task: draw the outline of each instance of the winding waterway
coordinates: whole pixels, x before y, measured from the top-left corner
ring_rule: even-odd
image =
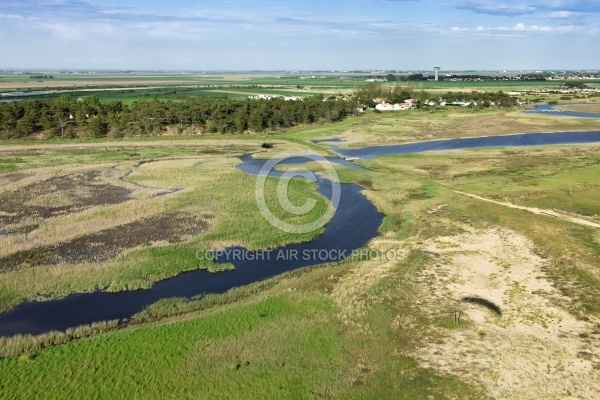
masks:
[[[161,299],[172,297],[191,297],[207,293],[223,293],[232,288],[263,280],[288,271],[307,266],[343,260],[354,250],[363,246],[377,234],[384,217],[361,193],[361,188],[354,184],[341,184],[341,201],[333,218],[325,227],[325,232],[311,242],[288,245],[265,252],[248,252],[240,248],[230,248],[229,252],[244,253],[242,259],[220,258],[216,262],[232,262],[236,270],[214,273],[201,270],[189,272],[158,282],[150,289],[115,293],[97,292],[86,294],[74,294],[62,299],[39,302],[25,302],[10,311],[0,315],[0,336],[10,336],[18,334],[37,334],[55,330],[60,330],[97,321],[129,318],[149,305]],[[352,149],[333,148],[344,156],[368,159],[384,155],[413,153],[436,150],[452,150],[487,147],[513,147],[600,142],[600,131],[589,132],[536,133],[516,135],[444,140],[389,146],[383,146]],[[240,158],[242,163],[237,167],[250,174],[258,174],[266,161],[247,155]],[[318,189],[319,193],[331,200],[332,186],[330,181],[320,179]],[[280,164],[300,164],[312,160],[302,157],[294,157],[285,160]],[[356,169],[362,168],[339,158],[333,157],[328,160]],[[281,172],[273,170],[268,175],[281,176]],[[189,258],[195,258],[196,254],[189,254]]]
[[[310,242],[288,245],[268,251],[250,252],[240,248],[231,248],[215,261],[219,263],[233,263],[236,270],[216,273],[198,270],[181,274],[175,277],[158,282],[151,289],[111,293],[98,291],[93,293],[73,294],[62,299],[39,302],[25,302],[10,311],[0,315],[0,336],[12,336],[18,334],[38,334],[54,330],[62,331],[68,328],[99,321],[129,318],[151,304],[161,299],[173,297],[191,297],[208,293],[224,293],[230,289],[266,279],[285,272],[307,266],[340,261],[351,255],[353,250],[363,247],[370,239],[376,236],[384,216],[361,194],[362,188],[354,184],[342,184],[340,202],[336,213],[326,226],[324,233]],[[241,158],[240,169],[256,175],[267,160],[257,160],[248,155]],[[332,186],[331,181],[320,179],[318,192],[331,200]],[[286,159],[282,164],[300,164],[311,160],[301,157]],[[331,159],[336,162],[359,168],[343,160]],[[196,252],[191,252],[188,257],[195,260]],[[271,171],[270,175],[280,175],[278,171]]]

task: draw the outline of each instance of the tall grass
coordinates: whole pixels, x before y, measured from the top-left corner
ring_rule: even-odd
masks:
[[[172,318],[166,323],[138,326],[125,329],[0,361],[0,385],[8,390],[0,391],[0,398],[11,398],[17,394],[22,398],[79,398],[100,397],[123,398],[139,397],[160,398],[309,398],[333,397],[355,399],[368,397],[385,398],[401,396],[418,399],[425,396],[475,398],[482,394],[455,378],[445,377],[419,367],[410,358],[392,354],[400,350],[389,336],[377,334],[368,338],[360,337],[340,326],[331,298],[314,289],[314,282],[327,282],[333,271],[318,267],[291,279],[282,279],[264,295],[260,293],[190,315]],[[333,273],[341,273],[342,269],[336,268]]]

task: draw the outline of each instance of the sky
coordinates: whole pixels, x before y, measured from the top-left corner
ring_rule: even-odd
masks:
[[[447,70],[499,70],[600,69],[600,0],[492,0],[302,0],[271,1],[245,0],[158,1],[118,0],[0,0],[0,69],[231,70],[395,70],[408,71],[431,70],[435,65]]]

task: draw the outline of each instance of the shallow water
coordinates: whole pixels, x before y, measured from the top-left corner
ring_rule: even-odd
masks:
[[[261,170],[268,160],[266,159],[254,159],[251,155],[247,154],[238,158],[243,162],[237,166],[238,168],[250,174],[256,175],[260,174]],[[339,157],[323,157],[324,160],[329,162],[334,163],[353,169],[360,171],[369,171],[369,170]],[[300,165],[309,162],[313,162],[313,159],[301,156],[296,156],[283,159],[278,161],[277,165]],[[273,169],[269,172],[269,176],[278,177],[283,176],[284,172]],[[300,173],[299,175],[305,175],[309,180],[313,175],[310,171],[305,174]]]
[[[548,104],[536,106],[530,108],[523,111],[529,113],[550,114],[560,116],[576,117],[585,118],[600,118],[600,113],[588,113],[572,111],[562,111],[555,108],[561,106],[574,105],[573,103],[569,104]]]

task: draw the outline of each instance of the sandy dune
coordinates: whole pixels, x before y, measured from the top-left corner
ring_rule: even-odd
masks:
[[[526,238],[510,230],[501,228],[479,231],[466,227],[468,232],[457,236],[432,239],[422,245],[423,249],[436,255],[436,264],[423,271],[418,279],[429,293],[427,303],[422,306],[424,313],[462,313],[462,318],[456,329],[442,340],[433,340],[412,354],[422,365],[455,375],[486,388],[494,399],[560,399],[571,398],[600,399],[600,345],[597,331],[592,323],[577,320],[560,306],[570,302],[554,288],[542,270],[545,261],[536,255],[532,245]],[[503,315],[498,316],[487,308],[459,301],[465,297],[475,297],[487,300],[500,308]]]

